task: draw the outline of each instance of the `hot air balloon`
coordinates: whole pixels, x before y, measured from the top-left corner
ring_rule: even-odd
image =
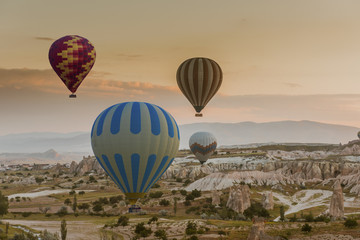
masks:
[[[214,61],[210,59],[206,58],[192,58],[183,62],[179,67],[176,75],[177,83],[180,89],[185,96],[193,106],[197,112],[194,116],[200,117],[202,116],[201,111],[207,104],[219,89],[221,85],[223,76],[222,71],[219,65]]]
[[[357,134],[357,135],[360,140],[360,130]]]
[[[209,157],[213,154],[217,146],[217,143],[216,139],[214,135],[208,132],[196,132],[190,137],[189,141],[189,145],[190,149],[192,152],[200,162],[202,164],[207,161]]]
[[[74,98],[76,97],[75,93],[78,88],[93,66],[95,62],[96,54],[94,46],[85,38],[75,35],[69,35],[61,38],[55,41],[51,46],[49,52],[49,60],[52,67],[56,73],[72,93],[69,97]]]
[[[179,148],[179,132],[177,124],[175,120],[170,114],[160,107],[149,103],[139,102],[127,102],[114,105],[106,109],[98,116],[93,125],[91,133],[91,140],[92,148],[97,159],[102,167],[126,196],[132,205],[136,204],[137,199],[142,198],[158,180],[171,164]]]

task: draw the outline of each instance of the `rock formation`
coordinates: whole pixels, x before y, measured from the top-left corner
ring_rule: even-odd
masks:
[[[247,240],[281,240],[284,238],[280,237],[275,237],[269,236],[266,234],[265,233],[265,219],[261,217],[254,217],[253,221],[253,225],[248,236]]]
[[[89,172],[94,171],[98,173],[104,173],[104,171],[98,162],[95,157],[84,157],[82,161],[76,166],[76,165],[72,163],[70,166],[70,173],[75,173],[80,176],[82,176],[86,173]]]
[[[331,198],[330,204],[329,211],[330,216],[334,219],[340,219],[344,217],[344,199],[341,185],[339,181],[336,181],[335,185],[334,183],[334,189],[333,194]]]
[[[230,192],[228,201],[227,202],[226,207],[233,209],[234,211],[238,213],[242,213],[251,205],[250,198],[250,190],[248,185],[235,185],[230,188]]]
[[[220,202],[220,198],[221,192],[215,191],[213,191],[212,194],[212,205],[216,206],[220,204],[221,200]]]
[[[78,165],[75,161],[72,161],[70,165],[70,170],[69,168],[70,173],[75,173],[76,171],[76,169]]]
[[[272,192],[267,192],[263,194],[262,201],[262,205],[265,209],[269,210],[273,210],[274,206],[273,196]]]

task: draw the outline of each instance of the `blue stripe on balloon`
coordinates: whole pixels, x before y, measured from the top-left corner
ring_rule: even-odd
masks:
[[[128,191],[129,192],[131,192],[127,176],[126,174],[124,165],[122,155],[118,154],[115,154],[114,157],[115,157],[115,161],[117,165],[118,169],[123,180]]]
[[[148,160],[144,176],[142,182],[140,190],[140,192],[143,192],[144,187],[147,181],[152,170],[156,160],[156,156],[157,155],[153,154],[148,157]]]
[[[115,173],[111,165],[107,156],[103,154],[102,157],[103,160],[106,166],[115,180],[114,182],[119,183],[117,184],[121,186],[121,187],[125,194],[125,192],[126,192],[122,185],[121,184],[121,183],[118,177]]]
[[[168,156],[164,156],[162,160],[159,167],[157,169],[151,180],[149,184],[145,190],[146,193],[148,190],[152,185],[155,181],[155,180],[158,176],[160,172],[164,166],[168,158]]]
[[[180,141],[180,135],[178,126],[174,118],[172,118],[174,117],[170,115],[177,129],[178,140],[179,139]]]
[[[172,122],[169,115],[166,111],[159,107],[159,108],[163,113],[166,119],[168,127],[168,133],[171,138],[174,137],[174,129],[172,123]]]
[[[159,117],[155,109],[152,104],[146,103],[145,103],[149,111],[151,123],[151,130],[154,135],[159,135],[161,127],[160,126],[160,122]]]
[[[138,134],[141,130],[141,118],[140,103],[138,102],[133,102],[132,108],[131,110],[131,114],[130,131],[134,134]]]
[[[97,136],[100,136],[102,134],[104,122],[107,115],[110,110],[110,108],[111,110],[113,106],[111,107],[110,107],[103,111],[103,112],[100,117],[97,127]]]
[[[167,166],[158,177],[154,182],[157,182],[169,167],[173,161],[174,159],[173,157]]]
[[[118,104],[116,109],[115,109],[114,113],[112,117],[110,130],[112,134],[117,134],[120,130],[120,126],[122,113],[124,108],[127,104],[127,102],[119,104]]]
[[[91,137],[93,137],[93,136],[95,125],[101,114],[98,116],[97,116],[96,120],[95,120],[93,125],[92,128],[91,133]]]
[[[104,166],[100,159],[97,157],[96,158],[97,160],[101,166],[107,174],[120,189],[121,187],[121,190],[125,192],[123,187],[119,181],[119,183],[115,181],[114,177],[110,174],[109,173],[105,167]]]
[[[140,155],[136,153],[131,155],[131,166],[132,170],[133,188],[133,192],[137,192],[137,186],[139,171]]]

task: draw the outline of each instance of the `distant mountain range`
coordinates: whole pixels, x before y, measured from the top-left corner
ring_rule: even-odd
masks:
[[[328,124],[310,121],[281,121],[277,122],[271,122],[259,123],[251,122],[229,123],[200,123],[188,124],[180,126],[181,140],[180,148],[188,148],[188,140],[193,133],[197,131],[207,131],[214,134],[218,141],[218,146],[231,145],[237,145],[255,143],[329,143],[333,144],[346,143],[357,138],[357,134],[359,128],[349,126]]]
[[[191,135],[197,131],[207,131],[211,132],[216,136],[219,146],[232,145],[238,145],[254,143],[266,143],[270,142],[277,143],[346,143],[357,138],[357,134],[359,128],[347,126],[321,123],[310,121],[281,121],[277,122],[258,123],[252,122],[228,123],[198,123],[179,125],[181,138],[180,149],[188,148],[188,141]],[[60,153],[80,153],[84,155],[92,154],[89,132],[55,133],[44,132],[42,133],[34,132],[36,133],[13,134],[0,136],[0,153],[35,153],[39,152],[44,153],[50,149],[54,149]]]
[[[61,164],[66,163],[73,161],[77,161],[76,162],[80,161],[83,157],[83,156],[87,156],[83,153],[66,153],[60,154],[55,151],[56,150],[51,149],[47,151],[39,153],[0,153],[0,163],[3,164],[9,165],[10,164],[30,164],[37,163],[35,164],[44,163],[52,164],[63,163]]]

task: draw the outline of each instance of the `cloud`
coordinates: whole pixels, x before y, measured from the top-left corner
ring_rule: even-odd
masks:
[[[289,87],[294,88],[302,87],[302,85],[297,83],[285,82],[283,82],[281,83]]]
[[[36,40],[49,41],[54,41],[55,39],[47,37],[35,37]]]
[[[163,86],[148,82],[126,82],[106,79],[106,73],[91,73],[78,90],[76,99],[68,99],[69,92],[57,76],[52,70],[20,69],[0,69],[0,108],[1,112],[0,125],[0,134],[34,131],[56,131],[60,132],[85,131],[90,129],[94,120],[101,111],[114,104],[126,101],[143,101],[153,103],[162,107],[172,114],[179,124],[198,122],[237,122],[248,121],[261,122],[291,120],[305,120],[354,126],[359,126],[360,112],[359,101],[360,103],[360,94],[318,95],[242,95],[232,96],[221,94],[216,94],[203,111],[204,118],[195,118],[193,108],[176,86]]]
[[[119,59],[128,60],[133,60],[138,59],[143,57],[143,55],[141,54],[133,54],[121,53],[116,55],[119,57],[121,58]]]

